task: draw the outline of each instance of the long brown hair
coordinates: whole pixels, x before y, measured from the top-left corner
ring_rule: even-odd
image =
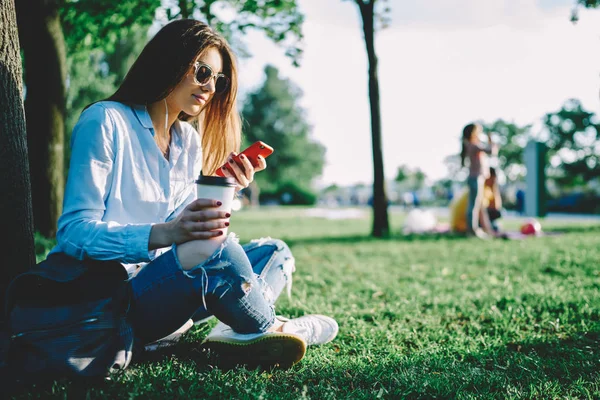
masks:
[[[236,104],[238,87],[236,62],[234,54],[226,40],[203,22],[190,19],[183,19],[170,22],[161,29],[156,34],[146,45],[130,69],[117,91],[106,100],[130,104],[141,104],[146,105],[166,98],[186,75],[197,58],[210,47],[218,50],[223,60],[223,73],[231,79],[227,92],[215,95],[198,116],[192,116],[181,112],[178,119],[190,122],[200,130],[202,137],[203,161],[203,174],[207,175],[212,174],[224,163],[228,154],[232,151],[239,151],[241,139],[241,121]]]
[[[474,123],[470,123],[463,128],[462,138],[461,143],[462,141],[462,146],[460,155],[461,161],[461,166],[465,167],[465,160],[467,153],[467,149],[466,144],[470,141],[471,137],[475,131],[477,129],[478,125]]]

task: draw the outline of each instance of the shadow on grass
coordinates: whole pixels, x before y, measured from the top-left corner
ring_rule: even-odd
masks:
[[[43,397],[50,393],[57,392],[56,387],[65,387],[64,391],[68,398],[81,399],[86,398],[86,394],[90,389],[113,392],[118,388],[123,388],[123,385],[117,382],[119,373],[106,377],[80,378],[70,379],[66,378],[57,380],[51,378],[32,380],[12,374],[10,370],[10,365],[0,365],[0,400],[6,396],[13,396],[10,398],[21,398],[20,396],[31,398],[31,394],[39,394]],[[192,361],[200,371],[213,368],[208,354],[200,349],[200,341],[196,342],[183,342],[151,352],[134,352],[134,357],[128,369],[139,367],[146,364],[156,364],[165,363],[175,359],[179,362],[186,361]]]
[[[128,378],[126,383],[119,382],[119,375],[124,372],[116,373],[106,377],[99,377],[87,378],[83,377],[71,379],[67,378],[60,379],[48,378],[33,380],[10,373],[10,365],[0,364],[0,400],[10,395],[12,399],[23,398],[45,398],[51,394],[64,393],[66,398],[80,399],[89,398],[90,390],[104,395],[112,393],[108,398],[121,398],[123,394],[131,392],[126,388],[140,383]],[[193,363],[197,372],[201,373],[218,369],[223,372],[240,369],[239,365],[228,360],[220,359],[217,354],[212,354],[201,346],[202,339],[210,332],[210,324],[204,324],[194,332],[187,333],[180,342],[151,351],[138,350],[134,352],[134,357],[127,370],[152,366],[159,366],[171,363],[171,374],[175,373],[179,366],[189,362]],[[270,372],[278,368],[261,368],[245,366],[249,370],[262,370]]]
[[[555,398],[567,396],[584,397],[586,392],[597,393],[600,367],[600,332],[597,328],[594,332],[578,332],[565,339],[522,343],[508,343],[476,353],[462,352],[427,355],[423,352],[387,355],[382,357],[376,362],[368,362],[362,357],[353,357],[351,351],[342,351],[341,356],[348,358],[337,363],[334,356],[329,365],[319,369],[317,376],[309,370],[297,369],[298,381],[271,384],[278,387],[278,391],[266,391],[274,397],[282,397],[277,394],[288,393],[291,399],[299,381],[309,385],[304,387],[309,398],[318,398],[331,391],[344,398],[372,398],[374,391],[385,394],[385,398],[453,398],[457,396],[472,395],[482,398],[496,398],[509,394],[527,398],[540,396],[548,398]],[[11,393],[16,398],[31,398],[62,394],[68,398],[87,398],[91,392],[106,398],[119,398],[128,393],[134,393],[136,388],[143,385],[135,375],[123,381],[108,379],[80,381],[61,381],[58,386],[50,384],[21,387],[19,391]],[[175,359],[174,366],[190,361],[196,364],[198,373],[212,369],[196,343],[181,343],[168,349],[148,354],[136,362],[131,368],[145,364],[160,364]],[[161,398],[160,388],[153,386],[153,398]],[[207,387],[208,392],[213,392],[219,388]],[[192,398],[203,393],[188,393]],[[239,374],[247,374],[246,370],[240,369]],[[182,382],[172,386],[187,385]]]
[[[578,332],[568,338],[545,341],[537,341],[521,343],[507,343],[504,347],[477,354],[468,354],[464,355],[464,361],[474,366],[479,366],[489,372],[495,372],[507,378],[511,386],[526,390],[533,386],[539,386],[544,382],[550,383],[555,382],[564,387],[568,387],[582,379],[589,381],[599,378],[600,364],[600,331],[590,332]],[[488,390],[493,391],[501,389],[504,385],[501,381],[498,385],[491,383]],[[476,392],[484,382],[474,382],[478,386],[472,386],[471,391]]]

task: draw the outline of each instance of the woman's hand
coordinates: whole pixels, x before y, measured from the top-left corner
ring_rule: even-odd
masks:
[[[214,209],[221,205],[220,201],[209,199],[196,199],[191,203],[174,219],[166,223],[153,225],[150,235],[149,246],[149,250],[153,250],[159,248],[168,246],[174,243],[179,244],[194,240],[203,239],[209,239],[223,235],[223,229],[229,226],[229,220],[230,214],[225,211],[218,211]]]
[[[226,177],[231,177],[235,179],[237,183],[237,189],[238,191],[247,187],[254,179],[254,174],[265,169],[267,164],[265,159],[261,156],[258,156],[258,165],[254,167],[248,158],[243,154],[239,155],[240,163],[236,163],[234,157],[238,153],[233,152],[227,157],[228,168],[223,167],[222,171]]]

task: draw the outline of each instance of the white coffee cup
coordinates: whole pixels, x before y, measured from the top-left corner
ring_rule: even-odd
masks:
[[[223,203],[216,209],[220,211],[225,211],[231,214],[232,204],[236,187],[236,181],[232,178],[228,177],[208,176],[200,175],[195,182],[197,186],[197,198],[217,200]],[[227,228],[223,228],[223,235],[227,235]]]

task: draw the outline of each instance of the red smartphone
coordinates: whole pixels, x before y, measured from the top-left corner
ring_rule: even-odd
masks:
[[[249,160],[254,167],[258,166],[258,157],[261,156],[264,158],[266,158],[273,153],[274,149],[272,147],[261,141],[257,141],[236,156],[233,157],[235,162],[241,165],[241,162],[239,158],[241,154],[244,154]],[[222,167],[228,167],[229,163],[225,163],[223,166],[216,171],[216,175],[220,176],[224,176],[222,169]]]

